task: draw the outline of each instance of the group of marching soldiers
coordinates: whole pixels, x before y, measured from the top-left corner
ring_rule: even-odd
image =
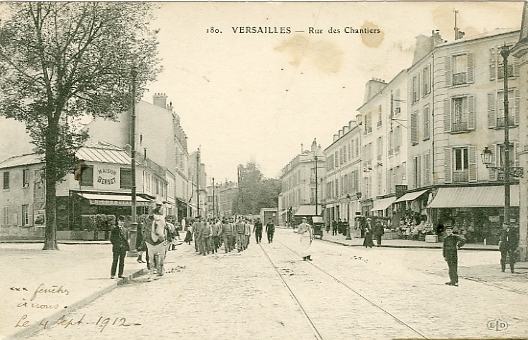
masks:
[[[195,249],[200,255],[204,255],[218,253],[223,243],[225,254],[237,249],[239,253],[248,248],[250,241],[251,234],[255,233],[256,242],[260,244],[262,237],[263,225],[258,217],[253,225],[252,220],[239,216],[236,221],[234,217],[221,219],[215,218],[204,221],[199,215],[195,220],[191,227],[195,245]],[[268,242],[271,243],[273,239],[274,225],[271,220],[266,226],[266,230],[268,234]]]

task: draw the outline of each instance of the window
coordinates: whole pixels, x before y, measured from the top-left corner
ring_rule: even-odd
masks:
[[[10,187],[10,182],[9,184],[10,178],[10,173],[8,172],[4,172],[3,175],[3,188],[4,190],[8,190]]]
[[[93,186],[93,180],[94,174],[93,167],[92,165],[88,165],[86,169],[83,171],[81,181],[81,186]]]
[[[334,154],[335,167],[338,168],[339,166],[339,155],[338,151],[335,151]]]
[[[132,174],[131,169],[124,168],[120,168],[120,188],[125,189],[131,188],[132,186]]]
[[[503,58],[500,53],[502,46],[498,46],[490,49],[490,80],[500,79],[504,79],[504,67]],[[518,59],[511,55],[508,58],[508,69],[507,71],[508,77],[513,77],[518,76]],[[511,49],[514,45],[506,45]]]
[[[475,129],[476,122],[475,109],[475,101],[474,96],[460,96],[444,100],[444,126],[445,132],[450,132],[454,133],[467,132]]]
[[[382,107],[383,106],[379,105],[378,110],[378,116],[377,127],[381,127],[382,125]]]
[[[29,169],[23,169],[23,187],[25,188],[29,187]]]
[[[474,58],[473,53],[462,53],[455,55],[451,56],[447,56],[445,62],[446,86],[452,86],[463,85],[469,83],[473,83],[474,79],[474,62]]]
[[[29,205],[25,204],[27,205],[22,205],[22,226],[26,226],[29,225]]]
[[[416,111],[411,114],[411,141],[412,145],[414,145],[418,144],[419,139],[418,134],[418,111]]]
[[[8,225],[9,223],[9,207],[5,206],[7,207],[3,207],[3,223],[4,225]]]
[[[430,138],[430,126],[429,128],[430,122],[430,113],[429,106],[425,106],[423,110],[423,139],[426,140]]]
[[[431,92],[431,76],[430,67],[429,65],[425,67],[422,72],[422,92],[423,98]]]
[[[454,182],[477,182],[477,163],[476,146],[468,146],[466,147],[445,148],[445,183]]]
[[[414,179],[414,183],[413,183],[415,188],[421,187],[421,157],[419,156],[417,156],[413,158],[413,165]]]
[[[414,103],[418,101],[420,97],[420,79],[419,75],[415,75],[412,79],[412,103]]]
[[[377,161],[381,161],[382,160],[383,150],[383,142],[382,137],[378,137],[377,142]]]
[[[467,170],[468,168],[468,153],[466,148],[455,148],[454,151],[455,171],[460,171]]]

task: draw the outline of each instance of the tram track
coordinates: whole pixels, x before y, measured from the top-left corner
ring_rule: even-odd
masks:
[[[363,315],[368,315],[366,324],[356,323],[354,327],[346,326],[353,332],[359,332],[355,335],[363,338],[370,337],[378,339],[383,338],[419,338],[428,339],[425,335],[391,313],[342,280],[310,261],[291,261],[291,257],[285,256],[283,251],[283,259],[280,258],[281,252],[266,250],[261,243],[260,247],[295,302],[310,325],[317,339],[331,339],[336,338],[336,322],[328,322],[328,318],[321,317],[321,310],[316,307],[322,304],[313,301],[318,299],[310,292],[339,292],[339,298],[332,297],[328,303],[332,305],[333,311],[339,311],[339,318],[352,321],[360,319],[364,320]],[[287,245],[281,242],[276,242],[282,247],[294,254],[296,259],[302,258],[299,253]],[[388,322],[381,322],[382,327],[375,327],[369,322],[371,318],[374,323],[384,319]],[[303,285],[302,280],[309,282],[308,292]],[[323,272],[323,276],[316,274]],[[299,280],[295,276],[304,278]],[[345,290],[349,294],[342,294]],[[329,319],[334,315],[328,315]],[[319,281],[323,277],[327,278]]]

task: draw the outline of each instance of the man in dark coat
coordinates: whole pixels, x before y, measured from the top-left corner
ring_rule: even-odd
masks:
[[[511,273],[514,273],[514,266],[516,258],[516,251],[518,247],[519,241],[519,228],[513,228],[508,224],[503,224],[503,229],[501,230],[499,246],[499,250],[501,253],[501,260],[500,260],[502,272],[505,272],[507,255],[509,257],[509,261]]]
[[[268,239],[268,243],[272,243],[275,230],[275,226],[271,218],[269,218],[269,220],[267,224],[266,225],[266,230]]]
[[[377,241],[377,246],[380,247],[381,245],[382,240],[382,236],[384,233],[384,228],[382,223],[379,218],[375,221],[373,233]]]
[[[119,261],[119,266],[118,277],[123,278],[124,265],[124,261],[126,254],[130,249],[128,241],[129,235],[128,229],[124,227],[125,220],[125,216],[118,216],[118,226],[112,228],[110,240],[112,244],[113,260],[111,268],[111,279],[115,279],[116,270]]]
[[[458,276],[457,272],[458,260],[458,251],[465,243],[465,238],[457,234],[453,234],[453,227],[450,225],[446,225],[445,228],[446,236],[444,237],[443,250],[443,256],[448,265],[450,281],[445,284],[447,285],[458,286]]]
[[[256,242],[257,244],[261,242],[262,237],[262,233],[263,227],[262,223],[258,217],[254,225],[254,233],[256,238]]]

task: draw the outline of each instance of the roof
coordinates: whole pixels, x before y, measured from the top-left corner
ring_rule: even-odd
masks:
[[[316,209],[316,206],[314,205],[301,205],[294,215],[295,216],[316,216],[317,214],[315,213]],[[318,212],[321,213],[322,209],[321,207],[319,210],[318,208]]]
[[[427,208],[473,208],[480,207],[484,208],[495,207],[504,207],[505,199],[504,186],[481,186],[477,187],[461,187],[439,188],[437,194]],[[519,185],[511,185],[510,188],[511,192],[510,196],[511,198],[510,205],[518,207],[519,205]]]
[[[44,163],[44,155],[42,154],[32,153],[34,154],[29,154],[18,156],[14,156],[7,159],[0,163],[0,168],[9,168],[19,166],[23,166],[27,165],[34,164]]]
[[[83,147],[76,152],[76,157],[83,160],[87,161],[105,163],[124,164],[128,165],[131,164],[131,158],[124,150],[114,146],[109,145],[97,144],[97,146],[87,146]]]

